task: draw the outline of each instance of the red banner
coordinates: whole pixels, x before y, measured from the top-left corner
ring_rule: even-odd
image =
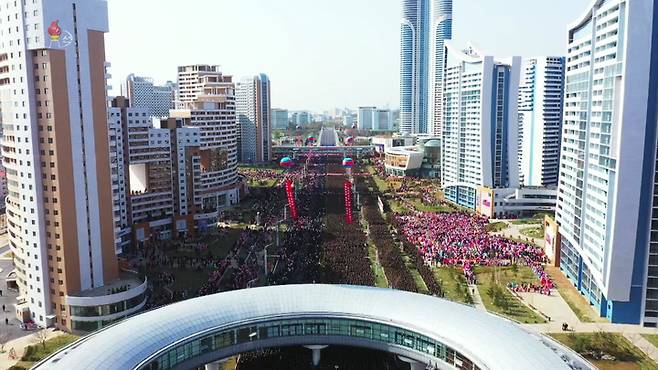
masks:
[[[295,197],[292,181],[293,180],[286,180],[285,184],[285,188],[289,205],[291,217],[294,221],[298,219],[298,214],[296,206]]]
[[[345,215],[346,223],[350,225],[353,221],[352,214],[352,184],[350,181],[346,180],[344,183],[345,208]]]

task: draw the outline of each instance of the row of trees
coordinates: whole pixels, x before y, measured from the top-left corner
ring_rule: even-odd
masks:
[[[369,234],[371,239],[377,248],[379,253],[379,259],[390,286],[395,289],[416,292],[419,291],[411,274],[407,268],[401,251],[397,244],[393,239],[388,225],[383,218],[377,207],[376,202],[374,197],[369,196],[364,199],[363,213],[368,226]]]

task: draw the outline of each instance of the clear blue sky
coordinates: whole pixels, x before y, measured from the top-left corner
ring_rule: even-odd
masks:
[[[368,105],[399,107],[399,29],[402,0],[108,0],[110,12],[110,32],[107,38],[107,54],[112,66],[114,93],[118,93],[121,81],[129,73],[153,77],[156,81],[175,80],[177,65],[197,63],[222,65],[225,73],[238,77],[260,73],[267,73],[272,81],[273,106],[294,109],[328,110],[337,107]],[[454,40],[461,44],[471,41],[483,51],[498,56],[519,55],[523,56],[564,54],[566,45],[566,26],[580,15],[592,0],[454,0]]]

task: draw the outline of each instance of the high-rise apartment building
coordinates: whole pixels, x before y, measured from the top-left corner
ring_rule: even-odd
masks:
[[[393,129],[392,112],[388,109],[377,109],[373,111],[373,126],[372,131],[392,131]]]
[[[211,225],[216,224],[220,210],[238,203],[240,196],[240,186],[237,170],[238,147],[237,142],[239,134],[236,117],[236,98],[235,85],[231,76],[223,75],[218,66],[199,65],[179,66],[179,94],[178,109],[171,111],[171,117],[181,121],[181,127],[197,127],[200,131],[200,143],[198,154],[200,177],[193,185],[193,196],[189,207],[193,207],[195,230],[202,231]]]
[[[620,0],[595,1],[569,28],[563,129],[556,218],[561,238],[560,267],[601,316],[606,317],[615,323],[638,323],[653,327],[658,324],[658,192],[655,186],[657,166],[658,51],[658,8],[654,1]]]
[[[373,106],[371,107],[358,107],[358,113],[357,126],[359,130],[373,130],[374,114],[377,108]]]
[[[127,97],[132,107],[137,108],[145,108],[149,110],[152,117],[168,117],[170,109],[174,109],[174,103],[176,96],[176,85],[172,82],[168,82],[162,86],[155,85],[151,78],[135,76],[134,74],[130,74],[127,78],[125,84],[122,85],[122,92],[123,96]]]
[[[561,130],[562,124],[565,61],[564,57],[539,57],[525,59],[523,63],[519,95],[519,155],[521,184],[527,186],[556,186],[558,181]]]
[[[402,7],[401,37],[400,108],[400,132],[409,134],[426,133],[432,134],[440,130],[442,99],[441,95],[444,64],[444,41],[452,38],[452,0],[403,0]]]
[[[137,246],[149,240],[167,239],[172,237],[171,223],[174,215],[172,173],[172,141],[169,129],[154,126],[149,110],[145,108],[135,108],[123,97],[118,97],[113,100],[110,110],[110,120],[117,119],[122,127],[114,132],[122,134],[117,139],[117,148],[121,145],[122,156],[116,155],[118,163],[115,168],[123,170],[116,175],[120,190],[118,198],[119,213],[115,207],[115,217],[121,217],[122,230],[118,230],[123,237],[116,237],[124,245],[132,243]]]
[[[278,109],[274,108],[272,111],[272,127],[275,129],[287,129],[289,121],[289,114],[288,110],[284,109]]]
[[[445,109],[443,113],[441,173],[446,199],[465,207],[475,209],[478,188],[485,187],[492,189],[518,187],[518,125],[517,118],[518,90],[521,59],[516,57],[503,61],[490,56],[481,56],[471,48],[461,51],[446,42],[447,63],[444,79],[444,91]]]
[[[0,0],[0,26],[3,32],[0,42],[0,99],[4,132],[3,159],[8,181],[7,218],[10,248],[14,254],[19,295],[16,311],[21,318],[46,326],[54,325],[67,330],[93,330],[140,309],[145,302],[146,283],[133,276],[119,272],[116,254],[106,92],[106,68],[104,44],[104,33],[108,31],[107,2],[94,0],[28,1]]]
[[[430,12],[431,23],[430,28],[430,78],[429,87],[430,91],[429,108],[429,120],[427,133],[437,137],[441,136],[443,100],[443,76],[445,68],[445,41],[452,39],[452,0],[432,0]]]
[[[272,146],[272,117],[270,83],[269,79],[264,73],[256,76],[245,78],[237,85],[236,92],[236,102],[237,120],[239,129],[238,146],[238,161],[243,162],[253,163],[256,162],[266,162],[271,160]]]

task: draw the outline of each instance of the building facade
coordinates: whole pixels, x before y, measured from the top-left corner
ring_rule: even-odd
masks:
[[[141,77],[132,74],[127,77],[125,84],[121,86],[123,96],[127,97],[132,107],[139,108],[144,108],[149,110],[151,116],[156,117],[169,117],[169,110],[174,108],[174,103],[176,96],[176,87],[174,83],[168,82],[162,86],[155,85],[151,78]]]
[[[442,102],[441,94],[443,86],[442,82],[444,66],[444,41],[452,38],[452,0],[404,0],[402,7],[401,36],[400,107],[400,118],[399,131],[404,134],[436,134],[440,129]]]
[[[505,61],[498,60],[491,56],[481,56],[471,48],[462,51],[447,43],[446,51],[447,55],[446,72],[444,79],[444,93],[445,107],[443,115],[441,173],[446,199],[465,207],[475,209],[477,202],[477,191],[478,187],[499,188],[518,188],[518,127],[517,118],[518,90],[521,60],[518,56]]]
[[[430,75],[429,90],[430,88],[428,134],[439,137],[441,136],[443,100],[443,76],[445,68],[445,41],[452,39],[452,0],[432,0],[430,15],[431,20],[430,37]]]
[[[237,167],[238,159],[238,131],[236,115],[236,96],[235,85],[231,76],[222,74],[219,67],[204,65],[179,66],[179,96],[178,109],[171,111],[171,118],[182,120],[181,126],[199,128],[201,137],[198,153],[200,177],[193,189],[194,216],[193,214],[194,230],[202,232],[216,223],[221,211],[239,202],[241,184],[238,177]]]
[[[630,0],[597,0],[569,28],[563,129],[556,218],[560,236],[560,267],[600,315],[616,323],[632,323],[655,327],[658,321],[658,195],[654,186],[656,179],[656,145],[658,85],[658,8],[654,2]]]
[[[558,180],[561,130],[562,126],[565,61],[565,57],[538,57],[525,59],[523,63],[519,95],[519,146],[520,180],[522,185],[529,186],[557,186]]]
[[[372,131],[393,131],[393,121],[391,111],[387,109],[375,109],[373,112],[373,126]]]
[[[400,109],[401,113],[400,132],[404,134],[423,133],[427,131],[429,87],[429,32],[430,0],[404,0],[402,8],[401,35],[401,45],[400,56],[401,60],[400,83]]]
[[[243,79],[237,86],[236,91],[236,103],[237,121],[239,129],[238,146],[238,162],[255,163],[266,162],[271,160],[272,134],[272,113],[271,104],[270,81],[268,77],[264,74]]]
[[[288,128],[289,118],[289,114],[288,110],[284,109],[278,109],[274,108],[272,111],[272,127],[275,129],[282,129],[284,130]]]
[[[357,126],[358,130],[373,130],[374,126],[374,123],[376,107],[359,107],[358,110]]]
[[[8,180],[7,219],[10,247],[14,255],[19,296],[15,311],[22,321],[30,320],[42,326],[56,326],[65,330],[89,330],[112,322],[140,309],[145,303],[145,283],[135,276],[120,274],[116,254],[106,92],[106,66],[103,34],[108,31],[107,5],[106,1],[17,1],[1,0],[0,5],[0,22],[3,30],[7,30],[0,42],[0,98],[4,130],[3,158]]]

